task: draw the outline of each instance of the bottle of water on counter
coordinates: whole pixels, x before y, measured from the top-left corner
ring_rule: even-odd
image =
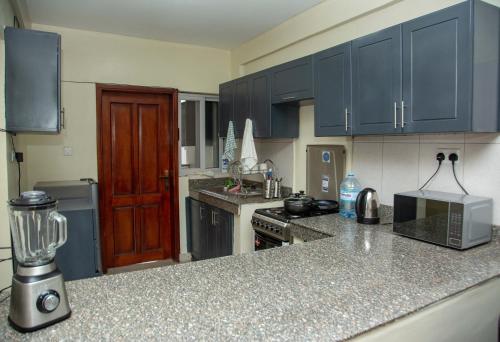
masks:
[[[361,190],[361,185],[352,172],[350,172],[345,179],[341,182],[340,189],[340,214],[347,218],[356,218],[356,212],[355,205],[358,194]]]

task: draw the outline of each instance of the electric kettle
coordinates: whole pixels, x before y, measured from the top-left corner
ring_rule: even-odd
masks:
[[[379,201],[378,196],[375,190],[371,188],[366,188],[360,191],[356,199],[355,210],[356,208],[357,221],[358,223],[369,224],[377,224],[380,222],[379,213],[379,208],[380,204]]]

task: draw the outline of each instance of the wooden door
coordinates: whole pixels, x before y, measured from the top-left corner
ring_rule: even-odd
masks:
[[[403,98],[405,107],[404,118],[404,132],[439,132],[466,131],[471,129],[471,97],[470,26],[469,2],[465,2],[402,24],[403,49]]]
[[[314,55],[315,103],[315,136],[327,136],[350,135],[351,131],[350,115],[351,109],[351,47],[350,43],[346,43],[318,53]]]
[[[397,133],[401,132],[401,126],[399,122],[399,107],[401,100],[401,26],[398,25],[352,41],[353,77],[353,134],[370,134]]]
[[[177,90],[139,87],[97,85],[98,108],[100,208],[102,247],[104,269],[148,261],[178,257],[177,145],[178,141],[177,118]]]

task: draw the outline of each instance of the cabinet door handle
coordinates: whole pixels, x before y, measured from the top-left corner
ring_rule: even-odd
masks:
[[[404,101],[401,101],[401,127],[403,128],[405,127],[404,114]]]
[[[282,100],[289,100],[294,99],[297,97],[295,96],[289,96],[287,97],[282,97]]]
[[[348,109],[346,106],[345,111],[345,130],[347,133],[348,129]]]
[[[394,127],[396,130],[397,126],[397,102],[394,102]]]

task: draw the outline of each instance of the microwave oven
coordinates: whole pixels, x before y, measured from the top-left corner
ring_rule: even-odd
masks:
[[[434,191],[420,190],[394,194],[393,231],[398,234],[412,238],[456,249],[465,249],[491,241],[492,231],[493,202],[491,198],[473,196]]]

